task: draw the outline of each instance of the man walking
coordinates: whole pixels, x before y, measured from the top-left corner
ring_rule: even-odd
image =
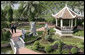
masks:
[[[15,33],[16,33],[16,25],[12,23],[11,26],[11,30],[12,34],[14,29]]]

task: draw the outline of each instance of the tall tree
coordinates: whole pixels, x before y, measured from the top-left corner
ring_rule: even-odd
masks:
[[[23,7],[23,11],[22,15],[24,15],[27,19],[28,17],[29,21],[35,21],[35,18],[39,16],[41,13],[43,9],[44,11],[44,7],[41,3],[40,5],[40,1],[25,1],[22,3],[24,3]]]

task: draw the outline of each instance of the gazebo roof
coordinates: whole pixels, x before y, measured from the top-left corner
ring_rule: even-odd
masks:
[[[83,16],[82,16],[76,13],[69,8],[68,9],[67,4],[65,7],[56,14],[54,15],[52,14],[53,17],[58,18],[67,19],[80,18],[85,17]]]

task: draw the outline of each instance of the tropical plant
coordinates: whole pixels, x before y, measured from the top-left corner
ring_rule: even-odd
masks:
[[[78,49],[75,47],[74,46],[71,50],[72,55],[73,54],[77,54],[78,53]]]
[[[47,45],[46,47],[45,45],[45,49],[46,53],[48,53],[53,50],[52,49],[51,45]]]

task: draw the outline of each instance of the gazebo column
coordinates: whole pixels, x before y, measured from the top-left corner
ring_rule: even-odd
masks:
[[[61,29],[63,25],[63,20],[61,18]]]
[[[71,29],[73,26],[73,18],[71,21]]]
[[[57,25],[57,17],[56,19],[56,27]]]
[[[71,20],[69,20],[69,28],[71,26],[70,23]]]
[[[75,19],[75,27],[76,25],[76,17]]]

